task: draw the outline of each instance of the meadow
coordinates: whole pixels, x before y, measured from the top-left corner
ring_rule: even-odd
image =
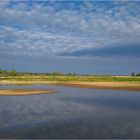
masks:
[[[140,82],[140,76],[82,76],[78,75],[74,76],[70,76],[64,75],[66,76],[61,76],[45,75],[38,75],[40,76],[32,75],[21,76],[17,75],[19,76],[1,76],[0,79],[1,81],[5,80],[10,81],[80,81],[87,82],[85,81],[90,82],[131,82],[129,81],[137,82],[135,81]]]

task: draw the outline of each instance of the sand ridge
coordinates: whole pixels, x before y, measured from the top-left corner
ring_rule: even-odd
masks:
[[[55,85],[60,85],[64,86],[75,87],[86,88],[101,89],[108,89],[117,90],[121,90],[136,91],[140,91],[140,82],[70,82],[64,83],[66,82],[60,82],[62,83],[58,83]]]
[[[25,95],[40,94],[45,94],[54,93],[57,91],[49,90],[44,90],[30,89],[1,89],[0,91],[0,95],[6,96],[10,96],[13,95],[11,96],[18,95]]]

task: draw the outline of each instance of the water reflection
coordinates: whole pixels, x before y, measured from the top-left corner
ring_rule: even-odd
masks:
[[[59,93],[53,94],[44,94],[25,96],[0,96],[0,138],[140,138],[140,110],[140,94],[137,92],[120,91],[106,90],[83,89],[77,88],[72,88],[57,86],[36,85],[22,86],[13,86],[9,85],[0,87],[4,89],[13,88],[25,88],[48,89],[53,89],[59,91]]]

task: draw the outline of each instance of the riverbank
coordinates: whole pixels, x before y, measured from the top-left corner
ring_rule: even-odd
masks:
[[[58,82],[56,81],[43,81],[39,80],[33,81],[34,80],[30,81],[31,80],[26,81],[22,80],[23,81],[13,80],[2,80],[1,82],[0,80],[0,84],[5,85],[3,84],[10,85],[22,85],[35,84],[54,84]]]
[[[0,91],[0,95],[3,96],[15,96],[19,95],[17,96],[26,95],[41,94],[43,94],[55,93],[55,91],[51,90],[44,90],[30,89],[1,89]]]
[[[57,83],[57,85],[59,85],[71,87],[75,87],[86,88],[101,89],[105,89],[116,90],[121,90],[136,91],[140,91],[140,82],[66,82],[68,83],[62,82],[64,83],[60,82],[62,83]]]
[[[129,82],[131,81],[127,82],[89,82],[85,81],[87,82],[79,81],[70,81],[72,82],[68,81],[63,82],[61,81],[12,81],[4,80],[0,82],[0,84],[12,84],[21,85],[36,84],[51,84],[64,86],[73,87],[87,88],[100,89],[105,89],[120,90],[136,91],[140,91],[140,82]]]

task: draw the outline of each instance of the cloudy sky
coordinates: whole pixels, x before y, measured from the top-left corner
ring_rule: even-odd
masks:
[[[128,74],[134,71],[136,72],[140,72],[140,1],[41,1],[43,2],[35,1],[4,1],[0,1],[0,68],[9,70],[14,69],[18,71],[39,72],[51,72],[56,71],[65,72],[99,74]]]

